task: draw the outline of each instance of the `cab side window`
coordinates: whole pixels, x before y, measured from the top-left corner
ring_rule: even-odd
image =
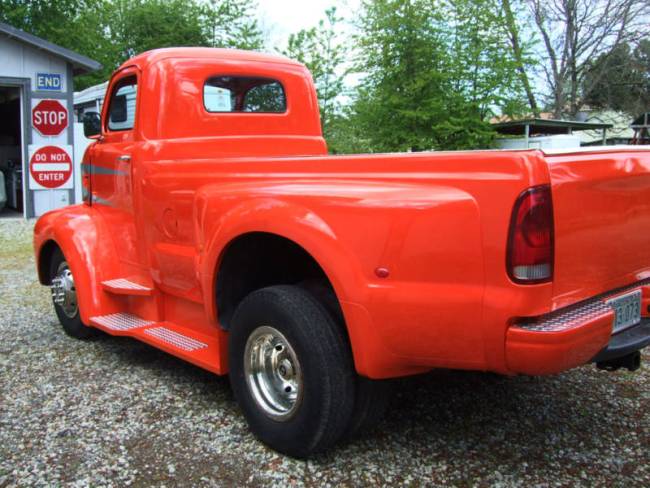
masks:
[[[280,82],[269,78],[234,76],[219,76],[208,79],[204,86],[203,97],[204,106],[208,112],[269,113],[282,113],[286,112],[287,105],[285,92]]]
[[[135,120],[136,101],[137,91],[137,78],[134,76],[120,80],[113,92],[110,102],[108,116],[108,122],[107,126],[110,131],[121,131],[133,129]]]

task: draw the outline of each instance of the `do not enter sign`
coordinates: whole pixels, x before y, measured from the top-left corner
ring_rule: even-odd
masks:
[[[68,113],[66,108],[58,100],[42,100],[34,106],[32,113],[32,125],[42,136],[56,136],[62,133],[68,127]]]
[[[66,149],[56,146],[44,146],[32,151],[29,164],[30,180],[30,189],[72,188],[72,160],[69,145]]]

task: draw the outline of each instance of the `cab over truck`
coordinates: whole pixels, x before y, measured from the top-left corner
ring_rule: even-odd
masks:
[[[181,48],[150,51],[128,61],[112,75],[101,117],[86,117],[86,134],[94,138],[83,159],[84,203],[47,213],[36,223],[34,243],[40,282],[51,287],[55,310],[66,333],[84,339],[98,331],[133,337],[215,373],[229,374],[233,390],[253,433],[271,447],[297,457],[307,457],[375,422],[388,400],[387,379],[443,368],[489,371],[503,374],[550,375],[590,363],[609,370],[639,368],[640,350],[650,342],[650,152],[637,147],[589,149],[550,154],[538,150],[445,152],[329,156],[321,131],[317,98],[310,74],[303,65],[281,57],[231,50]]]

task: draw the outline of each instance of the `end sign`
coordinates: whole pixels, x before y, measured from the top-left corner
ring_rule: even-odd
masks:
[[[36,90],[53,91],[62,91],[62,78],[61,74],[51,73],[37,73],[36,78]]]

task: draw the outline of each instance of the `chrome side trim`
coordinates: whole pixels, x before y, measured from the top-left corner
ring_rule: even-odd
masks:
[[[129,174],[124,171],[114,169],[96,165],[84,163],[81,166],[83,173],[95,175],[118,175],[125,176]]]

